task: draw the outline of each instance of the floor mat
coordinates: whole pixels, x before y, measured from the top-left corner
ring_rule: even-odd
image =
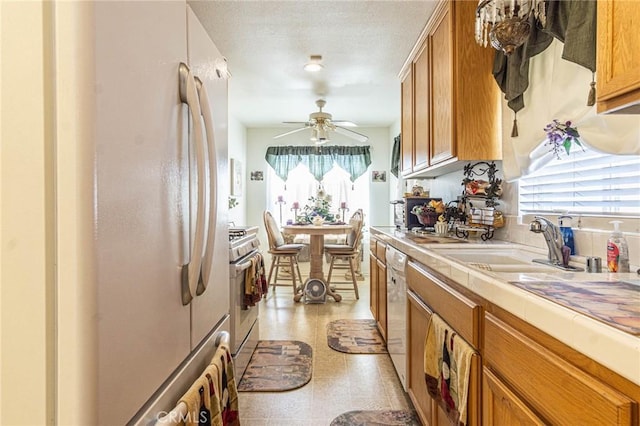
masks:
[[[312,370],[312,349],[310,345],[301,341],[281,340],[260,340],[238,385],[238,392],[275,392],[292,390],[303,386],[311,380]]]
[[[363,319],[348,320],[347,319],[331,321],[327,326],[327,344],[333,349],[340,352],[360,354],[368,353],[375,354],[388,353],[386,347],[384,340],[377,330],[375,320]]]
[[[374,410],[370,411],[358,410],[343,413],[331,421],[330,426],[357,426],[386,425],[390,426],[399,425],[404,425],[419,426],[422,425],[414,411],[394,410]]]

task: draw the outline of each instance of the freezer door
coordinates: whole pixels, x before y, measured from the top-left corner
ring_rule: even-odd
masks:
[[[228,152],[227,132],[228,120],[227,106],[228,102],[227,79],[219,77],[215,70],[223,60],[223,56],[210,38],[190,7],[187,7],[188,53],[189,66],[195,76],[201,80],[206,89],[210,103],[214,134],[207,139],[215,143],[215,165],[211,169],[213,173],[209,175],[209,184],[215,185],[217,201],[211,199],[208,205],[216,207],[215,240],[211,251],[207,253],[205,247],[203,263],[203,277],[208,278],[208,282],[203,293],[195,297],[191,303],[191,342],[193,348],[204,338],[229,311],[230,287],[229,276],[228,229],[227,231],[228,216],[227,201],[229,193]],[[206,219],[214,212],[207,211]]]
[[[125,424],[189,354],[191,349],[190,322],[190,307],[182,305],[180,289],[181,266],[186,263],[189,243],[189,185],[185,177],[188,163],[187,112],[179,98],[178,83],[178,65],[187,61],[186,4],[179,2],[95,2],[95,88],[96,109],[95,162],[95,183],[95,199],[86,201],[95,204],[95,244],[97,248],[98,352],[98,424]]]

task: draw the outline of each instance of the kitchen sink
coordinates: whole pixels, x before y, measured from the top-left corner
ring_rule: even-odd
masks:
[[[525,264],[521,263],[515,264],[496,264],[474,263],[468,263],[467,266],[473,267],[479,269],[494,272],[517,273],[534,273],[538,272],[542,273],[551,271],[556,269],[550,266],[538,265]]]
[[[504,248],[484,248],[480,249],[476,248],[459,248],[453,249],[445,248],[436,250],[436,252],[449,258],[477,269],[495,272],[510,272],[514,273],[527,272],[533,273],[538,272],[548,272],[556,269],[552,266],[532,262],[534,260],[544,256],[537,252],[509,247]]]
[[[410,233],[406,233],[405,237],[415,243],[420,245],[423,244],[431,245],[432,244],[468,244],[469,241],[450,237],[441,237],[434,235],[427,234],[425,235],[417,235]]]
[[[542,256],[538,253],[519,249],[508,248],[498,249],[473,249],[457,248],[455,249],[445,249],[437,250],[438,253],[446,256],[463,263],[473,263],[499,265],[530,264],[534,258],[539,258]]]

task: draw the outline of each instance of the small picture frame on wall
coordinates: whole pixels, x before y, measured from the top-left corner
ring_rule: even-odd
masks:
[[[230,161],[230,170],[231,186],[230,191],[233,196],[242,196],[242,165],[240,161],[232,158]]]
[[[372,171],[372,182],[386,182],[386,171]]]
[[[250,174],[250,180],[255,181],[263,181],[264,179],[263,171],[252,171]]]

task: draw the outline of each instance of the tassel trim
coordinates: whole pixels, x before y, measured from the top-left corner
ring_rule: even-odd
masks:
[[[595,105],[596,99],[596,90],[595,73],[592,73],[592,81],[590,84],[590,88],[587,102],[587,106],[591,106]]]
[[[520,136],[518,134],[517,120],[517,116],[514,116],[513,125],[511,135],[511,137],[516,137]]]

